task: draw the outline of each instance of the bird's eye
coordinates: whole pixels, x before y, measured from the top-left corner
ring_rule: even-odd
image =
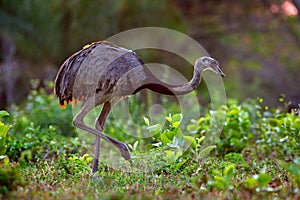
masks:
[[[212,60],[212,64],[215,65],[217,65],[218,67],[219,63],[215,60]]]
[[[203,59],[203,63],[208,64],[210,63],[209,59],[205,58]]]

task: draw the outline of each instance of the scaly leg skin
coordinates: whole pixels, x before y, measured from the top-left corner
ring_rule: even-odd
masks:
[[[96,119],[95,123],[95,127],[98,131],[102,132],[104,128],[106,120],[111,109],[111,103],[109,102],[105,102],[107,103],[104,103],[102,110],[99,117]],[[92,172],[93,174],[97,172],[98,170],[99,160],[100,152],[100,148],[101,138],[97,136],[96,135],[96,140],[94,152],[94,159],[93,163]]]
[[[74,126],[81,129],[89,132],[102,139],[103,139],[117,147],[121,153],[121,154],[125,160],[129,160],[130,164],[131,162],[131,158],[129,150],[126,144],[125,144],[106,135],[101,131],[94,129],[86,125],[83,120],[84,118],[87,114],[89,112],[95,107],[94,104],[90,103],[88,102],[90,101],[85,101],[81,109],[78,114],[74,117],[73,122]]]

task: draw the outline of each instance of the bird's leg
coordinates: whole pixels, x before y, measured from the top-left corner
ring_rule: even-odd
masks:
[[[74,126],[81,129],[89,132],[109,142],[117,147],[121,153],[123,158],[130,161],[130,153],[128,148],[127,145],[104,134],[103,133],[103,132],[92,128],[86,125],[83,120],[87,113],[91,111],[95,106],[93,103],[86,101],[83,105],[81,109],[78,114],[74,117],[73,122]]]
[[[101,132],[103,131],[106,120],[111,109],[111,103],[109,102],[105,102],[107,103],[104,103],[102,110],[99,117],[97,118],[95,122],[95,126],[96,130],[100,131]],[[92,173],[94,173],[98,171],[99,158],[100,154],[100,148],[101,138],[98,136],[96,136],[96,140],[94,152],[94,159],[93,164]]]

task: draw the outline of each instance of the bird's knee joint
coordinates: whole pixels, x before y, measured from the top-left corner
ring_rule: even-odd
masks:
[[[79,119],[75,118],[73,120],[73,125],[76,127],[78,127],[83,124],[83,121]]]
[[[103,121],[101,121],[98,117],[95,121],[95,128],[100,131],[102,131],[104,127],[104,125]]]
[[[96,130],[101,131],[103,130],[103,126],[97,122],[96,121],[95,126]]]

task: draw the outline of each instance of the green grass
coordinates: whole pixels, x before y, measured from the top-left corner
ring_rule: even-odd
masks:
[[[47,94],[44,90],[33,90],[23,106],[13,108],[9,115],[5,112],[0,112],[0,145],[1,149],[0,162],[0,198],[9,199],[26,199],[30,198],[47,199],[197,199],[294,199],[300,198],[300,114],[293,111],[289,113],[284,111],[285,104],[280,108],[270,109],[262,105],[262,99],[251,99],[241,103],[231,100],[221,109],[227,113],[220,137],[215,137],[214,142],[204,147],[206,141],[205,137],[212,133],[210,123],[214,122],[211,118],[211,112],[207,109],[201,109],[201,118],[191,120],[186,123],[182,120],[185,116],[171,112],[165,116],[166,124],[152,124],[148,116],[141,116],[140,110],[145,109],[145,105],[133,101],[130,105],[135,121],[139,121],[139,129],[132,131],[141,132],[147,129],[153,137],[147,138],[136,138],[123,134],[124,130],[117,126],[113,118],[109,117],[105,131],[111,135],[127,143],[131,151],[133,159],[132,168],[124,161],[122,167],[116,168],[111,166],[109,157],[100,157],[99,173],[91,175],[92,156],[85,140],[75,135],[75,130],[72,126],[72,109],[69,105],[65,110],[59,110],[55,96]],[[170,109],[176,110],[177,104],[168,102]],[[118,155],[113,159],[123,161]],[[131,125],[129,120],[124,126]],[[103,146],[108,145],[102,142]]]

